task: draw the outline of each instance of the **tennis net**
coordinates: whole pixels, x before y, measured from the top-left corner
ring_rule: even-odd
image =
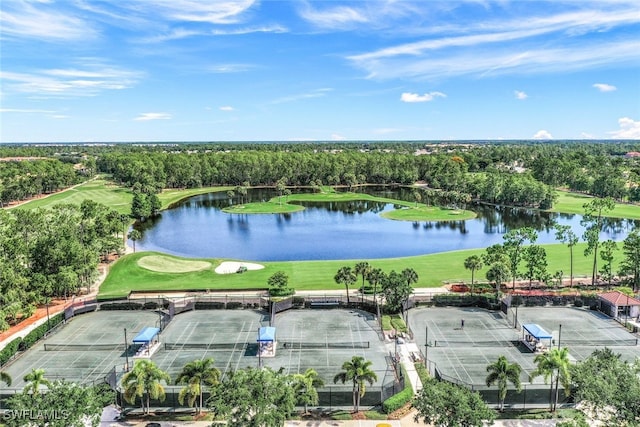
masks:
[[[434,347],[503,347],[517,345],[519,341],[515,340],[506,340],[500,341],[496,340],[482,341],[466,341],[444,340],[435,340],[434,343]]]
[[[112,344],[63,344],[45,343],[44,346],[44,351],[103,351],[124,350],[124,343]]]
[[[612,339],[577,340],[567,339],[561,339],[561,345],[564,346],[566,345],[571,346],[638,346],[638,339],[622,339],[618,340]]]
[[[359,342],[284,342],[283,347],[287,349],[321,349],[328,348],[341,349],[364,348],[370,348],[370,341],[361,341]]]
[[[165,343],[164,346],[165,350],[229,350],[233,350],[244,349],[250,343],[242,342],[236,343]]]

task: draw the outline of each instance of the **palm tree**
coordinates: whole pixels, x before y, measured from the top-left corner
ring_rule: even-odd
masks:
[[[136,246],[136,241],[140,240],[142,238],[142,234],[139,230],[135,229],[133,229],[128,233],[128,237],[133,243],[133,250],[135,254],[136,249],[135,244]]]
[[[48,379],[44,378],[45,372],[43,369],[32,369],[32,371],[24,376],[23,380],[26,384],[23,391],[28,393],[30,390],[33,395],[37,395],[42,385],[48,387],[52,384]]]
[[[509,363],[505,356],[499,356],[496,362],[489,364],[486,369],[489,374],[485,380],[488,388],[496,382],[499,390],[499,398],[500,402],[499,407],[501,413],[504,409],[504,402],[507,392],[508,382],[511,382],[515,386],[517,391],[520,392],[522,387],[521,388],[520,376],[522,369],[518,363]]]
[[[338,271],[334,277],[335,282],[339,284],[344,284],[346,289],[347,297],[347,304],[351,303],[350,302],[349,297],[349,286],[356,282],[357,277],[354,271],[349,267],[341,267]]]
[[[356,277],[359,273],[362,277],[362,282],[361,295],[364,295],[364,283],[366,278],[368,274],[371,270],[372,268],[371,266],[367,261],[357,262],[354,268],[354,273],[355,271]]]
[[[171,382],[170,376],[165,372],[159,369],[155,363],[149,360],[142,359],[135,362],[133,369],[124,375],[122,379],[122,385],[124,389],[124,398],[130,403],[134,404],[137,397],[140,397],[144,414],[149,412],[151,398],[163,401],[165,398],[165,390],[160,381],[165,381],[167,384]]]
[[[474,284],[474,277],[475,271],[480,270],[483,266],[481,258],[477,255],[472,255],[464,260],[464,268],[470,270],[472,275],[471,278],[471,294],[473,294]]]
[[[570,393],[571,378],[570,371],[571,363],[569,359],[569,351],[567,347],[559,349],[554,348],[545,353],[539,354],[534,358],[534,362],[538,366],[530,375],[530,380],[538,376],[542,375],[546,384],[549,379],[551,380],[550,397],[550,404],[552,413],[556,410],[558,397],[558,382],[562,383],[567,397]],[[554,384],[555,379],[555,398],[553,398]]]
[[[302,374],[294,374],[292,378],[293,379],[292,386],[297,397],[297,404],[301,404],[304,405],[305,413],[308,412],[308,405],[317,405],[319,400],[318,392],[317,389],[325,385],[323,380],[319,376],[315,369],[309,368]]]
[[[186,397],[189,406],[194,406],[195,401],[199,396],[199,404],[196,409],[198,415],[203,407],[203,391],[204,386],[212,386],[219,383],[221,374],[219,370],[213,366],[214,358],[208,358],[206,359],[198,359],[186,364],[176,379],[176,384],[184,384],[185,386],[180,392],[178,397],[180,404],[183,404]]]
[[[367,361],[362,357],[354,355],[350,361],[345,361],[341,368],[343,371],[335,375],[333,380],[335,384],[339,381],[343,383],[343,384],[348,381],[353,381],[353,397],[354,411],[358,412],[361,397],[365,395],[366,391],[365,381],[372,385],[378,379],[376,373],[370,369],[372,363],[371,361]]]
[[[4,382],[8,388],[12,383],[12,379],[11,377],[8,373],[0,371],[0,381]]]
[[[376,299],[377,291],[377,286],[383,279],[385,275],[381,268],[373,268],[368,272],[367,276],[367,280],[374,288],[374,300],[377,306],[377,297]]]

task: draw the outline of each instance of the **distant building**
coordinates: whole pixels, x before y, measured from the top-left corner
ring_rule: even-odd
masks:
[[[634,151],[626,153],[624,157],[627,158],[640,158],[640,152],[637,152]]]

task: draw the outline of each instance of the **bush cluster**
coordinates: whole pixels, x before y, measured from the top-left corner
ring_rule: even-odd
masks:
[[[402,374],[405,379],[404,388],[402,391],[390,397],[383,402],[382,406],[384,412],[388,414],[393,412],[401,408],[412,400],[414,393],[412,386],[407,373],[403,365],[401,365]]]
[[[143,309],[144,305],[142,303],[130,302],[119,303],[113,302],[115,303],[104,303],[100,306],[100,310],[110,311],[121,310],[139,310]]]
[[[35,328],[23,338],[17,338],[11,341],[0,353],[0,367],[8,361],[19,351],[25,351],[43,337],[44,337],[46,333],[64,321],[64,313],[60,313],[49,318],[49,322],[46,322]]]
[[[433,296],[433,301],[436,306],[474,307],[478,307],[493,310],[499,309],[499,299],[494,295],[471,295],[465,294],[461,295],[455,294],[440,294]]]

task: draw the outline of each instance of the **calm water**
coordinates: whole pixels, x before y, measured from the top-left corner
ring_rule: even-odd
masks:
[[[581,236],[584,229],[580,224],[581,215],[552,214],[531,210],[481,206],[469,207],[479,215],[476,219],[465,221],[435,222],[409,222],[388,220],[379,216],[380,212],[394,209],[392,204],[372,202],[316,203],[301,203],[307,209],[293,214],[263,214],[258,215],[226,214],[220,209],[230,203],[225,193],[211,193],[190,198],[165,211],[157,218],[137,226],[143,233],[143,239],[135,243],[137,250],[153,250],[188,257],[230,258],[261,261],[351,259],[367,259],[401,257],[488,246],[503,241],[502,236],[507,230],[527,226],[535,228],[539,234],[537,243],[555,243],[553,223],[571,225],[575,233]],[[623,239],[637,222],[626,220],[611,220],[602,238]],[[252,201],[267,200],[275,194],[269,190],[252,190],[247,197]],[[385,191],[385,196],[408,199],[408,193],[402,190]]]

